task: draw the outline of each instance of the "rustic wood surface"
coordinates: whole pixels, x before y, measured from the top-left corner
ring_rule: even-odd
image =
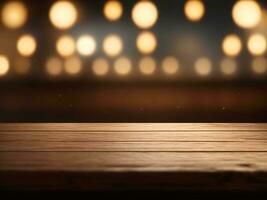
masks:
[[[65,189],[79,190],[130,189],[176,189],[181,190],[185,189],[244,190],[267,190],[267,124],[0,124],[0,189],[9,190],[23,190],[46,189],[50,190]]]

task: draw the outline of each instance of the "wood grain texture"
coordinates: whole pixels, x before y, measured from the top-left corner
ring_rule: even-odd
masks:
[[[236,189],[253,190],[267,190],[267,124],[262,124],[0,124],[0,188],[7,189],[64,189],[87,190],[110,189],[218,189],[232,190]]]

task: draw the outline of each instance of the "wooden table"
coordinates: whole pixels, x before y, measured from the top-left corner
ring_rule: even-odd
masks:
[[[77,190],[119,190],[123,189],[136,190],[150,189],[201,190],[267,190],[267,124],[0,124],[0,189],[5,190],[33,190],[37,189],[56,190],[66,189]]]

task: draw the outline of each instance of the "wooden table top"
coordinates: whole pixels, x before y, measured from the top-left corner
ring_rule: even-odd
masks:
[[[33,190],[38,189],[59,190],[63,189],[80,190],[116,190],[127,189],[131,190],[156,189],[162,189],[189,190],[193,189],[202,190],[212,189],[217,190],[267,190],[267,124],[156,124],[0,124],[0,188],[6,190]]]

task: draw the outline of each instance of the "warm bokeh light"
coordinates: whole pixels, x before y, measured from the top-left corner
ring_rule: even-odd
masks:
[[[36,41],[34,37],[30,35],[24,35],[20,37],[17,43],[17,49],[19,53],[23,56],[27,57],[31,56],[35,53],[37,46],[37,45]]]
[[[266,52],[267,48],[267,43],[266,39],[263,35],[259,34],[255,34],[251,36],[250,37],[248,41],[248,49],[251,54],[257,56],[263,55]]]
[[[17,59],[16,59],[14,63],[14,70],[17,74],[21,75],[25,75],[29,72],[31,67],[31,63],[29,58],[21,57]]]
[[[62,36],[57,40],[56,47],[57,51],[61,56],[66,57],[70,56],[74,54],[76,48],[75,46],[75,42],[73,38],[71,36],[65,35],[66,36]]]
[[[204,3],[200,0],[188,0],[185,5],[184,11],[187,18],[192,21],[197,21],[201,20],[204,16],[205,12],[205,7]]]
[[[63,70],[63,65],[62,61],[58,58],[56,57],[53,57],[49,58],[46,64],[46,70],[48,74],[53,76],[57,76],[61,74],[62,74]]]
[[[137,47],[137,48],[141,53],[146,54],[150,54],[154,52],[157,46],[157,40],[156,36],[153,33],[146,31],[138,35],[136,43]]]
[[[210,74],[212,70],[212,65],[211,61],[207,58],[200,58],[196,61],[195,65],[195,69],[196,73],[202,76],[206,76]]]
[[[172,75],[176,74],[179,70],[179,63],[175,57],[167,57],[163,60],[162,65],[162,69],[164,73],[168,75]]]
[[[96,50],[97,47],[96,42],[93,36],[87,35],[83,35],[85,36],[82,36],[78,39],[77,44],[77,50],[81,55],[86,56],[90,56],[94,54]]]
[[[92,69],[94,74],[98,76],[102,76],[106,75],[109,71],[110,66],[109,65],[108,61],[105,59],[103,58],[99,58],[95,60],[94,61],[92,65]]]
[[[107,19],[111,21],[115,21],[120,19],[122,17],[123,11],[123,7],[121,3],[117,0],[110,0],[108,1],[107,1],[104,7],[104,14]]]
[[[151,74],[155,73],[157,65],[155,59],[154,59],[151,57],[145,57],[141,59],[139,63],[139,68],[141,73],[145,75],[153,75]]]
[[[123,76],[127,75],[131,72],[132,66],[131,60],[126,57],[120,57],[122,58],[118,58],[115,62],[114,65],[114,69],[117,74]]]
[[[224,38],[222,45],[223,53],[224,51],[225,55],[229,56],[234,57],[239,55],[242,49],[242,43],[240,39],[237,35],[231,34],[233,35],[229,35]]]
[[[262,14],[262,11],[260,6],[259,3],[253,0],[240,0],[235,3],[235,4],[232,11],[232,16],[235,23],[239,26],[243,28],[253,28],[257,26],[260,22]]]
[[[117,56],[121,53],[123,49],[123,45],[122,41],[120,37],[116,35],[110,35],[106,37],[103,43],[103,49],[105,53],[109,56],[113,57]]]
[[[226,75],[230,75],[228,76],[235,74],[237,70],[238,64],[237,66],[237,62],[233,59],[229,58],[225,58],[221,61],[220,68],[222,73]]]
[[[2,20],[4,25],[9,28],[14,29],[20,28],[26,23],[28,16],[28,12],[26,6],[20,1],[10,1],[4,5],[2,13]]]
[[[132,18],[135,24],[140,28],[141,28],[145,29],[150,28],[155,25],[158,19],[158,10],[156,6],[153,2],[149,1],[139,1],[134,7],[132,13]]]
[[[258,75],[265,74],[267,71],[267,59],[263,57],[257,57],[259,58],[255,58],[252,62],[251,67],[252,67],[252,71],[256,74],[260,74]]]
[[[10,64],[8,58],[6,56],[2,55],[0,55],[0,77],[6,75],[8,72],[10,68]]]
[[[74,57],[67,58],[64,63],[64,69],[67,74],[71,75],[75,75],[79,74],[82,70],[82,64],[81,60],[77,57],[74,56]]]
[[[56,1],[52,6],[49,13],[49,17],[52,23],[56,28],[61,29],[68,29],[72,27],[76,22],[78,17],[78,12],[75,6],[72,2],[66,1]]]

